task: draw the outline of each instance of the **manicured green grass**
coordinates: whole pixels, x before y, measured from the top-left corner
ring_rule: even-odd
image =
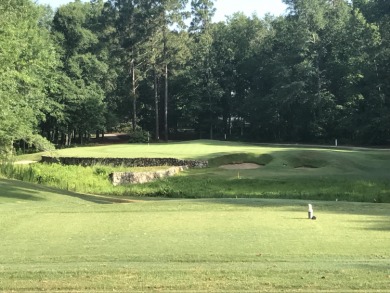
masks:
[[[298,145],[294,146],[260,145],[237,142],[209,140],[196,140],[192,141],[147,144],[118,144],[98,146],[90,146],[76,147],[57,150],[53,152],[34,154],[19,156],[23,159],[39,158],[39,154],[69,157],[119,157],[130,158],[143,157],[147,158],[160,157],[164,158],[171,157],[182,159],[208,159],[238,153],[269,154],[279,152],[309,150],[317,151],[320,150],[330,153],[350,153],[350,154],[363,152],[368,149],[361,148],[307,147],[303,147]],[[373,157],[388,159],[389,155],[385,155],[387,151],[375,150],[373,149],[368,152],[373,153]]]
[[[255,152],[259,151],[259,147],[235,142],[225,142],[206,140],[195,140],[197,141],[171,143],[145,144],[122,144],[84,147],[80,147],[58,150],[47,155],[51,155],[69,157],[95,157],[99,158],[104,157],[114,157],[135,158],[139,157],[150,158],[163,158],[172,157],[180,159],[205,159],[218,156],[225,154],[230,154],[236,152],[243,152],[243,147],[246,152]],[[262,151],[274,149],[273,147],[263,149]]]
[[[328,149],[293,147],[269,147],[238,143],[201,140],[197,141],[165,144],[137,145],[118,145],[95,147],[85,147],[60,150],[57,155],[65,156],[100,157],[170,157],[192,159],[209,159],[210,168],[186,171],[179,176],[143,185],[121,186],[113,187],[108,180],[108,174],[115,169],[104,166],[98,166],[87,168],[72,166],[46,165],[36,164],[30,167],[22,166],[15,167],[21,176],[7,176],[57,187],[68,190],[80,192],[108,195],[142,196],[157,197],[186,198],[273,198],[375,202],[390,202],[390,150],[343,149]],[[255,170],[221,170],[220,165],[231,163],[256,163],[263,166]]]
[[[337,292],[355,291],[360,292],[387,292],[390,287],[390,221],[390,204],[327,202],[312,201],[317,221],[307,219],[307,201],[267,199],[229,199],[165,200],[122,197],[123,204],[118,204],[116,197],[102,197],[72,193],[23,182],[0,179],[0,231],[1,239],[0,262],[0,292],[42,291],[83,292],[111,291],[134,292],[138,291],[167,292],[227,292],[296,291],[311,292],[319,290]]]

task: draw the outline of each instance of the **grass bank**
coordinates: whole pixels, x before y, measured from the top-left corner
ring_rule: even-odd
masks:
[[[101,291],[218,292],[307,291],[358,292],[387,292],[390,285],[389,251],[390,237],[390,204],[330,202],[312,201],[317,221],[307,220],[307,201],[267,199],[220,199],[172,200],[133,198],[123,198],[128,203],[116,204],[116,197],[100,197],[57,190],[43,186],[17,181],[0,179],[0,232],[2,236],[2,248],[0,252],[0,291],[7,292],[39,291],[94,292]]]

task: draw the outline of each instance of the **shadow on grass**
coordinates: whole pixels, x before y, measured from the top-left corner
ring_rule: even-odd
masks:
[[[136,202],[131,200],[102,196],[95,195],[81,194],[67,191],[61,192],[57,192],[57,190],[54,191],[57,193],[76,198],[93,203],[98,204],[105,204],[103,205],[112,204],[120,204],[129,203],[133,203]]]
[[[249,207],[267,207],[284,208],[289,211],[296,212],[301,212],[305,215],[301,219],[305,219],[309,202],[313,205],[315,214],[321,215],[321,214],[341,214],[360,215],[384,217],[388,217],[389,221],[375,221],[382,224],[376,225],[381,227],[383,227],[377,230],[390,230],[390,203],[369,203],[347,202],[319,201],[315,200],[287,199],[252,199],[240,198],[236,199],[232,198],[222,198],[220,199],[199,199],[199,201],[229,205],[233,205]]]
[[[363,229],[365,230],[385,231],[390,231],[390,220],[373,220],[369,221],[370,226],[366,228]]]
[[[0,179],[0,185],[1,189],[0,194],[0,198],[6,198],[18,200],[37,201],[42,201],[47,200],[43,197],[38,195],[39,193],[36,188],[35,188],[30,184],[25,184],[27,183],[12,180]]]
[[[298,212],[302,214],[302,217],[295,217],[291,219],[297,220],[308,221],[307,214],[307,204],[312,202],[314,209],[314,213],[316,216],[318,221],[321,221],[323,214],[334,214],[357,215],[376,217],[376,219],[365,221],[365,228],[360,228],[361,224],[357,225],[357,229],[362,229],[369,231],[373,231],[390,232],[390,204],[386,203],[367,203],[345,202],[314,201],[300,200],[267,199],[242,199],[202,199],[201,202],[217,203],[226,205],[230,205],[250,207],[254,208],[269,207],[278,209],[281,208],[286,211],[293,212]]]
[[[290,211],[304,211],[307,206],[307,201],[301,200],[294,200],[276,199],[254,198],[209,198],[205,199],[196,199],[194,200],[206,203],[210,203],[228,205],[242,206],[246,207],[259,208],[265,207],[280,208],[285,208]]]
[[[41,192],[52,194],[67,196],[76,198],[90,202],[98,204],[130,203],[135,202],[130,200],[103,196],[98,196],[85,194],[81,194],[69,191],[62,190],[45,186],[35,184],[21,181],[4,179],[0,179],[0,185],[1,189],[0,193],[0,197],[13,199],[17,200],[36,201],[44,201],[49,200]]]

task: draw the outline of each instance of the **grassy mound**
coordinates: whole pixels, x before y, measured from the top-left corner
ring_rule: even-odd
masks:
[[[273,158],[271,155],[267,154],[263,154],[259,155],[246,153],[236,153],[238,154],[233,154],[225,155],[213,158],[209,160],[209,166],[212,167],[218,167],[222,165],[235,164],[248,163],[252,163],[260,165],[266,165],[271,162]]]
[[[286,164],[290,165],[294,168],[306,167],[307,168],[319,168],[324,167],[330,164],[330,155],[323,152],[315,151],[298,151],[293,153],[286,158]]]

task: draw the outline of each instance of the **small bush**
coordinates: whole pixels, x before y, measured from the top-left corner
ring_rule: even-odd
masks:
[[[132,131],[129,134],[130,138],[128,142],[131,143],[147,143],[149,140],[149,134],[148,132],[141,129],[136,129],[138,130]]]
[[[102,166],[95,166],[94,173],[95,175],[102,176],[109,176],[107,175],[111,172],[108,169]]]
[[[119,133],[126,133],[128,134],[130,138],[128,142],[131,143],[147,143],[148,141],[148,136],[149,138],[148,132],[141,129],[142,128],[138,128],[135,130],[133,130],[133,126],[131,122],[125,122],[117,125],[113,130]]]
[[[115,127],[111,130],[118,132],[119,133],[128,133],[132,131],[132,123],[130,122],[125,122],[124,123],[120,123]]]

